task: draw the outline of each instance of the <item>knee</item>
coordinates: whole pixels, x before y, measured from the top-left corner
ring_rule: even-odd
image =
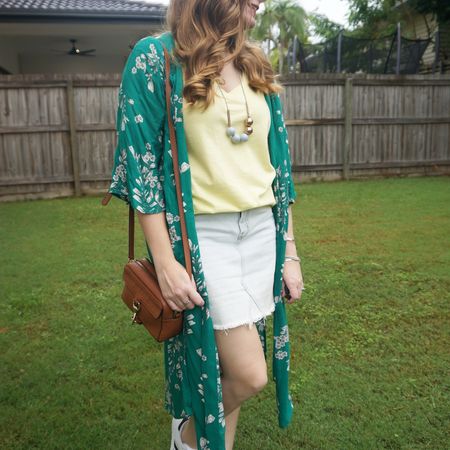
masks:
[[[267,373],[266,371],[263,371],[256,376],[251,384],[251,387],[255,393],[255,394],[259,392],[264,389],[268,382],[268,378]]]
[[[260,371],[252,371],[245,374],[245,376],[240,377],[239,383],[242,394],[246,398],[256,395],[258,393],[267,385],[268,381],[267,371],[265,369]]]

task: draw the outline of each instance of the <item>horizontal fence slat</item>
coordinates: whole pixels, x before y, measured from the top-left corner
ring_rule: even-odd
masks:
[[[2,80],[2,76],[0,76],[0,89],[42,89],[59,87],[59,88],[67,86],[71,80],[69,79],[55,80],[51,81],[38,79],[29,81],[6,81]],[[120,87],[120,79],[110,78],[112,79],[102,79],[98,80],[92,79],[80,79],[72,81],[74,87]]]
[[[390,125],[394,124],[403,125],[438,124],[450,124],[450,117],[422,118],[376,118],[352,118],[352,125]],[[287,126],[307,126],[334,125],[344,125],[344,118],[337,119],[333,118],[324,118],[320,119],[288,119],[284,121]]]
[[[279,77],[279,82],[285,86],[296,85],[324,85],[328,84],[337,85],[344,85],[347,78],[351,78],[354,85],[370,85],[375,86],[379,85],[384,86],[388,85],[393,86],[405,86],[409,85],[414,86],[445,86],[450,85],[450,75],[446,74],[432,75],[388,75],[366,74],[337,74],[319,73],[309,74],[305,73],[290,77]]]
[[[80,131],[116,131],[116,126],[114,123],[106,124],[82,124],[78,123],[77,126],[77,130]]]
[[[36,126],[18,126],[4,127],[0,127],[0,134],[25,134],[33,133],[56,132],[65,132],[70,129],[65,125],[38,125]]]
[[[450,166],[450,160],[436,160],[432,161],[389,161],[385,162],[353,163],[349,165],[351,169],[376,169],[399,168],[406,168],[428,166],[426,167],[437,166]],[[333,170],[342,170],[342,164],[309,164],[307,165],[292,165],[292,172],[299,172],[326,171]]]
[[[434,117],[430,118],[353,118],[353,124],[356,125],[414,125],[437,124],[450,124],[450,117]]]
[[[38,126],[27,126],[5,127],[0,127],[0,134],[14,134],[33,133],[56,132],[62,132],[69,131],[69,127],[65,125],[42,125]],[[116,128],[115,124],[76,124],[77,131],[116,131]]]
[[[0,181],[0,186],[6,186],[27,185],[42,184],[73,183],[74,179],[72,176],[66,176],[64,177],[38,178],[30,179],[7,180],[7,179]],[[83,175],[85,176],[80,176],[80,181],[88,182],[97,181],[111,181],[111,177],[103,175],[94,176],[90,175],[89,176]]]
[[[406,125],[435,124],[450,124],[450,118],[437,117],[435,118],[355,118],[351,121],[353,125],[393,125],[391,124]],[[69,131],[68,127],[64,125],[43,125],[41,126],[28,126],[6,127],[0,127],[0,134],[44,133],[45,132],[62,132]],[[321,119],[285,119],[286,126],[309,126],[332,125],[344,125],[344,119],[326,118]],[[116,124],[78,124],[76,126],[77,131],[116,131]]]
[[[400,168],[428,166],[450,166],[450,160],[436,160],[434,161],[396,161],[384,162],[362,163],[354,163],[350,164],[351,168],[356,169],[396,168]],[[0,180],[0,186],[9,186],[22,185],[64,183],[73,182],[73,177],[55,177],[51,178],[28,179],[14,180]],[[342,168],[342,164],[313,164],[309,165],[292,165],[292,172],[303,172],[320,171],[339,170]],[[80,180],[85,182],[98,181],[111,181],[111,177],[100,175],[96,176],[80,176]]]
[[[67,86],[67,81],[61,80],[63,81],[58,81],[48,82],[44,81],[40,82],[40,81],[31,82],[31,83],[22,81],[10,82],[0,81],[0,89],[39,89],[52,88],[59,87],[59,88]]]

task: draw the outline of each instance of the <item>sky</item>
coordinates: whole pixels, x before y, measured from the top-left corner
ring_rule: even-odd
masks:
[[[322,14],[326,16],[331,20],[345,26],[347,24],[346,15],[348,11],[348,5],[346,0],[301,0],[297,2],[308,12],[316,12]]]
[[[345,26],[347,23],[345,15],[346,16],[348,9],[347,0],[296,0],[307,12],[317,12],[326,16],[333,21]],[[159,3],[168,4],[170,0],[144,0],[150,3]]]

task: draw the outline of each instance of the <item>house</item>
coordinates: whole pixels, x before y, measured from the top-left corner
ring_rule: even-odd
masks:
[[[135,0],[97,0],[93,1],[73,0],[0,0],[0,74],[71,73],[121,73],[130,49],[136,41],[145,36],[158,32],[163,29],[167,6],[161,3]]]
[[[422,57],[421,73],[425,73],[438,72],[445,73],[450,71],[450,23],[440,23],[432,13],[422,14],[411,7],[408,0],[397,0],[395,6],[400,11],[403,18],[402,29],[402,36],[412,40],[421,39],[429,39],[431,40]]]

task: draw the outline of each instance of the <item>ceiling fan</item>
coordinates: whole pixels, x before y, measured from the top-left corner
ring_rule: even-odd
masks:
[[[72,48],[68,51],[64,51],[52,50],[55,52],[72,56],[97,56],[93,54],[96,50],[97,49],[81,50],[76,46],[77,39],[69,39],[72,44]]]

